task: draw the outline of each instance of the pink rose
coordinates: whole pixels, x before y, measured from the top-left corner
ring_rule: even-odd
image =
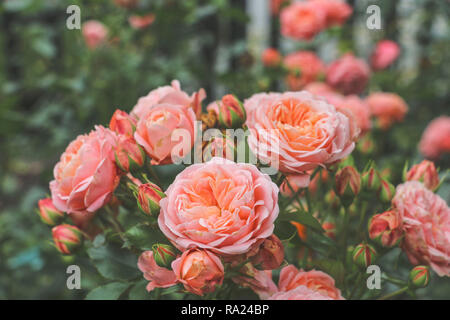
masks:
[[[396,94],[392,93],[377,92],[371,94],[367,97],[366,101],[370,108],[372,114],[377,118],[379,126],[384,130],[385,130],[391,127],[393,123],[402,121],[405,115],[408,111],[408,107],[405,101],[401,97]]]
[[[91,213],[96,211],[109,201],[114,190],[118,184],[120,179],[118,173],[118,169],[115,164],[114,153],[117,136],[111,131],[101,126],[96,126],[94,131],[87,135],[82,135],[72,142],[69,145],[54,168],[54,180],[50,182],[50,187],[53,203],[58,210],[69,213],[74,213],[78,212]]]
[[[171,164],[176,157],[181,159],[188,154],[194,145],[195,133],[195,125],[196,117],[194,111],[190,108],[186,108],[181,105],[164,103],[153,105],[139,114],[139,118],[134,135],[136,142],[143,147],[145,151],[151,158],[152,164]]]
[[[441,116],[431,121],[425,130],[422,136],[419,146],[420,151],[426,158],[433,159],[439,159],[441,155],[450,152],[450,117],[446,116]]]
[[[264,50],[262,54],[261,59],[263,63],[266,67],[275,67],[279,65],[281,61],[282,58],[280,52],[274,48],[268,48]]]
[[[128,21],[132,28],[137,29],[142,29],[147,27],[151,25],[155,20],[155,16],[152,12],[148,14],[140,16],[138,15],[133,15],[129,17]]]
[[[429,264],[436,272],[439,276],[450,276],[450,209],[444,200],[425,187],[422,183],[415,181],[409,181],[398,186],[392,202],[399,212],[402,219],[405,236],[402,246],[412,264]]]
[[[281,291],[276,293],[267,299],[269,300],[334,300],[328,296],[324,295],[305,286],[301,285],[289,291]]]
[[[385,40],[378,42],[372,54],[371,59],[371,65],[373,70],[382,70],[386,68],[394,62],[398,57],[400,53],[400,48],[396,42],[388,40]]]
[[[386,247],[390,247],[396,245],[403,235],[401,218],[399,215],[398,211],[394,209],[383,213],[374,215],[371,219],[369,223],[369,235],[371,239],[378,239],[381,244]]]
[[[321,60],[317,57],[315,53],[308,51],[300,51],[287,55],[284,59],[284,63],[285,67],[289,70],[289,74],[286,80],[290,89],[294,91],[300,90],[306,85],[312,82],[317,80],[321,75],[325,73],[325,67]]]
[[[339,289],[335,287],[335,283],[334,279],[324,272],[314,270],[308,271],[298,270],[292,265],[288,265],[281,270],[278,287],[279,291],[286,292],[294,289],[300,286],[304,286],[324,296],[334,300],[342,300],[343,298]]]
[[[224,268],[220,259],[214,254],[206,250],[193,248],[184,252],[181,257],[172,262],[172,268],[177,278],[178,282],[182,283],[187,291],[202,296],[206,293],[212,293],[216,288],[222,284],[224,277]]]
[[[342,100],[336,102],[335,106],[339,111],[344,109],[348,110],[352,113],[361,132],[361,134],[368,132],[371,128],[371,110],[369,106],[366,102],[355,95],[349,95],[351,96],[342,97]],[[332,103],[333,98],[328,101]]]
[[[312,2],[295,2],[281,10],[280,16],[281,32],[283,36],[295,39],[296,40],[310,40],[317,34],[323,30],[326,26],[326,12],[319,10],[317,6]]]
[[[272,93],[257,94],[246,100],[244,104],[247,112],[247,119],[246,123],[250,131],[248,142],[251,149],[258,158],[285,173],[303,173],[308,170],[336,162],[350,154],[354,148],[354,140],[358,134],[358,129],[353,121],[330,104],[306,91],[300,92]]]
[[[419,164],[414,165],[406,174],[406,181],[419,181],[423,183],[427,188],[433,191],[437,189],[440,183],[439,175],[437,170],[433,162],[426,160],[424,160]]]
[[[166,288],[175,285],[177,281],[175,273],[171,270],[158,266],[155,260],[154,256],[153,251],[144,251],[140,256],[138,262],[138,266],[140,270],[144,273],[144,278],[149,281],[150,281],[146,288],[148,292],[152,291],[155,288]]]
[[[279,213],[278,202],[278,189],[268,176],[261,173],[254,165],[234,162],[221,158],[214,158],[208,162],[189,166],[177,176],[166,192],[167,197],[160,201],[161,210],[158,220],[159,227],[169,240],[179,249],[183,251],[190,248],[196,247],[208,249],[220,255],[234,255],[246,253],[255,246],[260,245],[263,240],[273,234],[274,222]]]
[[[353,54],[346,54],[331,64],[328,68],[326,78],[328,84],[346,95],[351,94],[358,94],[364,91],[368,82],[370,75],[370,68],[364,60],[356,58]]]
[[[318,9],[324,11],[326,16],[326,26],[328,27],[336,25],[343,25],[352,13],[353,11],[352,7],[343,1],[341,0],[310,0]]]
[[[85,42],[89,49],[94,49],[98,47],[105,42],[108,34],[108,31],[104,24],[98,21],[94,20],[90,20],[82,24],[82,32]]]
[[[185,92],[181,90],[180,84],[178,80],[173,80],[170,86],[166,86],[160,87],[152,91],[146,97],[141,97],[133,108],[131,114],[139,119],[144,114],[152,107],[158,104],[169,104],[182,107],[186,109],[192,108],[197,118],[201,112],[201,102],[206,96],[205,90],[201,89],[190,96]]]

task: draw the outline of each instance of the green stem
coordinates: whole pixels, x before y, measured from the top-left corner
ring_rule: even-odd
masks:
[[[392,298],[401,294],[407,291],[408,290],[408,286],[406,286],[398,290],[377,299],[378,300],[386,300]]]
[[[154,178],[157,185],[161,187],[162,186],[161,181],[158,176],[155,170],[154,170],[152,165],[148,162],[147,161],[148,167],[148,169],[152,178]]]

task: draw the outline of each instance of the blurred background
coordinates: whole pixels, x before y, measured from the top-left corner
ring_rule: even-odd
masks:
[[[189,93],[204,87],[208,103],[232,91],[242,100],[257,92],[286,89],[282,77],[277,82],[267,75],[260,58],[262,51],[271,45],[286,54],[301,49],[314,49],[325,62],[330,62],[348,50],[367,60],[375,43],[382,39],[392,39],[400,44],[403,52],[395,65],[386,72],[377,73],[371,80],[369,91],[379,90],[395,92],[404,98],[411,108],[404,122],[396,126],[380,140],[376,163],[389,165],[395,182],[399,182],[405,159],[412,163],[422,160],[416,147],[424,129],[431,120],[441,115],[450,115],[450,33],[449,29],[450,3],[445,0],[350,0],[355,12],[343,28],[333,28],[322,33],[311,42],[301,43],[285,39],[280,35],[278,17],[272,14],[269,0],[157,0],[119,1],[3,0],[0,5],[0,184],[0,299],[82,299],[88,290],[102,282],[92,265],[80,258],[76,263],[82,265],[82,290],[67,290],[65,268],[74,258],[63,258],[52,245],[50,229],[40,221],[35,211],[38,200],[49,194],[48,183],[52,178],[52,169],[68,143],[78,135],[90,131],[95,124],[107,125],[115,109],[131,110],[137,99],[156,87],[168,84],[174,79],[180,80],[182,89]],[[67,7],[74,4],[81,8],[81,21],[98,20],[108,29],[108,35],[104,44],[94,49],[86,45],[81,30],[70,30],[66,27]],[[420,299],[450,298],[450,282],[448,278],[439,278],[434,275],[430,287],[418,291]],[[381,7],[382,30],[369,30],[366,26],[367,8],[371,3]],[[438,193],[450,203],[450,185],[446,182]],[[450,168],[448,156],[438,163],[442,170]]]

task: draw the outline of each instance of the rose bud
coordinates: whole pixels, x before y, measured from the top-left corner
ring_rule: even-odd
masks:
[[[284,248],[282,243],[280,239],[276,235],[272,235],[264,240],[258,251],[256,255],[251,258],[251,262],[258,268],[264,270],[269,270],[276,269],[280,266],[284,259]]]
[[[325,231],[325,235],[329,237],[330,238],[334,239],[335,237],[336,227],[334,223],[330,222],[324,222],[322,225],[322,227]]]
[[[246,112],[242,103],[232,94],[228,94],[223,97],[221,102],[222,102],[219,106],[219,122],[222,127],[229,128],[238,128],[242,126],[246,120]]]
[[[397,210],[392,210],[379,214],[374,215],[370,220],[369,225],[369,235],[372,240],[374,240],[384,247],[391,247],[397,244],[401,238],[403,234],[401,227],[401,219]]]
[[[55,226],[52,230],[53,239],[57,249],[63,254],[68,255],[73,254],[74,251],[81,246],[83,241],[83,237],[82,233],[80,229],[74,226],[66,224]]]
[[[368,244],[362,243],[355,247],[353,251],[353,262],[358,266],[362,268],[366,268],[371,265],[374,261],[376,257],[376,252],[374,248]]]
[[[224,158],[235,162],[237,151],[236,146],[232,138],[227,136],[223,137],[216,137],[205,145],[202,152],[203,161],[206,162],[210,160],[215,157]]]
[[[176,250],[173,246],[165,244],[156,244],[152,246],[152,250],[154,255],[155,262],[161,267],[166,267],[170,268],[171,263],[177,258],[177,255]]]
[[[146,183],[138,186],[137,198],[138,202],[137,202],[139,207],[145,214],[150,215],[157,214],[160,209],[159,203],[161,199],[165,197],[165,195],[161,188],[155,184],[151,183]]]
[[[377,192],[380,190],[381,184],[381,180],[379,172],[372,166],[367,170],[369,171],[364,172],[362,176],[362,185],[365,190],[372,192]]]
[[[120,135],[118,139],[117,145],[114,154],[117,166],[124,172],[128,172],[135,169],[142,167],[145,163],[146,155],[142,148],[139,146],[133,138],[124,135]]]
[[[430,280],[430,274],[429,267],[427,266],[415,266],[411,271],[409,277],[409,283],[411,287],[419,288],[423,288],[427,286]]]
[[[219,257],[207,250],[195,248],[186,251],[177,259],[172,264],[172,268],[178,281],[183,284],[186,290],[197,295],[203,296],[204,294],[213,292],[216,288],[222,284],[224,277],[224,267]]]
[[[114,0],[114,3],[119,6],[124,8],[128,8],[128,9],[136,7],[139,1],[140,0]]]
[[[331,206],[331,207],[335,209],[339,207],[340,206],[340,202],[338,197],[337,197],[335,192],[332,190],[330,190],[325,196],[325,202]]]
[[[273,48],[266,48],[262,54],[261,58],[264,65],[264,66],[269,67],[277,67],[281,62],[281,55],[278,50],[277,50]]]
[[[359,172],[355,168],[350,166],[346,166],[337,172],[336,177],[336,193],[339,197],[343,205],[347,207],[351,204],[360,191],[361,187],[361,178]]]
[[[406,181],[419,181],[423,183],[425,187],[432,191],[436,190],[440,183],[438,172],[433,162],[427,160],[423,160],[420,164],[415,165],[408,171],[404,177]]]
[[[39,200],[38,205],[39,208],[38,213],[42,221],[47,224],[52,226],[55,225],[61,221],[64,216],[64,213],[60,211],[54,206],[51,198],[47,198]]]
[[[381,201],[384,203],[390,203],[395,194],[395,187],[389,182],[383,179],[381,181],[381,188],[380,188],[378,196],[380,201]]]
[[[111,130],[121,135],[125,135],[131,137],[132,137],[136,128],[136,120],[129,115],[129,114],[121,110],[117,109],[114,113],[110,121],[110,122],[109,126]]]

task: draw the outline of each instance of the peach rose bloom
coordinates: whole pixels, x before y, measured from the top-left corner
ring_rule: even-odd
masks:
[[[279,65],[281,61],[282,58],[280,52],[274,48],[268,48],[263,51],[261,58],[263,64],[268,67],[275,67]]]
[[[94,49],[98,47],[105,42],[108,34],[108,30],[105,25],[98,21],[94,20],[86,21],[82,26],[82,32],[85,42],[89,49]]]
[[[408,107],[405,101],[401,97],[396,94],[392,93],[377,92],[371,94],[367,97],[366,101],[370,108],[372,115],[376,117],[378,121],[379,126],[384,130],[385,130],[391,127],[393,123],[397,122],[401,122],[408,111]]]
[[[431,121],[425,130],[422,136],[419,146],[420,151],[426,158],[431,159],[439,159],[441,155],[446,153],[450,153],[450,116],[441,116]]]
[[[244,103],[247,113],[247,119],[246,124],[250,131],[248,142],[252,151],[258,158],[285,173],[303,173],[316,167],[334,163],[350,154],[354,148],[354,141],[358,135],[358,129],[355,122],[342,112],[337,111],[334,106],[306,91],[300,92],[272,93],[255,94]]]
[[[290,89],[290,90],[297,91],[302,89],[306,85],[312,82],[317,80],[321,75],[325,73],[325,66],[315,53],[308,51],[299,51],[287,55],[284,59],[284,65],[289,71],[286,81]]]
[[[398,186],[392,202],[399,212],[402,219],[405,236],[402,246],[408,256],[411,263],[415,265],[422,264],[429,264],[439,276],[450,276],[450,209],[444,200],[425,187],[422,183],[415,181],[409,181]]]
[[[182,283],[187,291],[202,296],[206,293],[212,293],[216,288],[222,284],[224,277],[224,268],[220,259],[214,253],[201,249],[191,249],[184,252],[181,257],[172,262],[172,268],[177,278],[178,282]]]
[[[163,86],[151,91],[147,96],[141,97],[133,108],[130,114],[139,119],[144,114],[152,107],[158,104],[168,104],[180,106],[186,109],[192,108],[197,118],[201,112],[201,102],[206,96],[205,90],[201,89],[190,96],[185,92],[181,90],[180,84],[178,80],[173,80],[170,86]]]
[[[365,134],[370,130],[372,125],[371,122],[371,110],[368,104],[362,99],[355,95],[352,95],[344,97],[338,101],[337,100],[335,105],[339,111],[344,109],[348,110],[352,113],[361,132],[361,134]],[[333,99],[331,98],[328,102],[332,103]]]
[[[155,260],[154,255],[152,250],[146,251],[141,254],[138,260],[138,267],[144,274],[144,278],[149,281],[149,282],[146,288],[148,292],[152,291],[155,288],[167,288],[177,284],[176,274],[173,271],[163,267],[158,266]]]
[[[294,289],[300,286],[304,286],[322,295],[334,300],[344,300],[339,289],[335,287],[335,283],[334,279],[324,272],[314,270],[308,271],[298,270],[292,265],[288,265],[281,270],[278,287],[279,291],[286,292]]]
[[[343,25],[350,16],[353,11],[352,7],[345,2],[341,0],[309,0],[320,10],[324,11],[326,15],[326,26],[328,27],[336,25]]]
[[[152,12],[148,14],[140,16],[138,15],[134,15],[130,16],[128,20],[131,27],[135,29],[142,29],[147,27],[151,25],[155,20],[155,16]]]
[[[280,15],[281,33],[283,36],[298,40],[310,40],[317,34],[323,30],[326,26],[326,12],[317,8],[317,6],[312,2],[295,2],[282,10]]]
[[[329,65],[327,70],[326,81],[329,85],[346,95],[351,94],[358,94],[364,91],[370,77],[370,68],[364,60],[356,58],[353,54],[348,53]]]
[[[162,103],[153,106],[140,115],[134,135],[136,142],[143,147],[145,151],[151,158],[151,163],[155,165],[162,164],[170,164],[177,158],[182,158],[188,154],[194,145],[195,133],[195,124],[196,118],[193,109],[174,104]],[[177,132],[181,133],[178,136]]]
[[[72,142],[69,145],[54,168],[54,180],[50,182],[50,187],[53,203],[58,210],[69,213],[74,213],[81,212],[88,214],[96,211],[106,204],[111,198],[113,192],[118,184],[120,179],[114,157],[114,151],[117,137],[114,132],[101,126],[96,126],[94,131],[86,135],[80,135]]]
[[[419,181],[423,183],[425,187],[433,191],[437,189],[440,183],[439,175],[434,163],[427,160],[423,160],[422,162],[413,166],[406,174],[406,181]]]
[[[390,40],[383,40],[378,42],[371,56],[371,65],[373,70],[382,70],[386,68],[392,64],[398,57],[400,53],[400,49],[399,45],[395,42]]]
[[[369,223],[369,235],[371,239],[375,239],[379,238],[382,245],[386,247],[390,247],[396,244],[401,238],[403,234],[402,227],[401,217],[399,215],[398,211],[394,209],[383,213],[374,215],[371,219]]]
[[[334,300],[328,296],[322,294],[307,287],[302,285],[297,287],[294,289],[287,291],[277,292],[266,300]]]
[[[166,192],[167,197],[160,201],[161,210],[158,220],[159,227],[169,240],[181,251],[195,247],[208,249],[219,255],[234,255],[246,253],[256,246],[260,245],[263,240],[273,234],[274,222],[279,213],[278,200],[278,188],[267,175],[261,173],[254,165],[234,162],[221,158],[214,158],[208,162],[189,166],[177,176]]]

